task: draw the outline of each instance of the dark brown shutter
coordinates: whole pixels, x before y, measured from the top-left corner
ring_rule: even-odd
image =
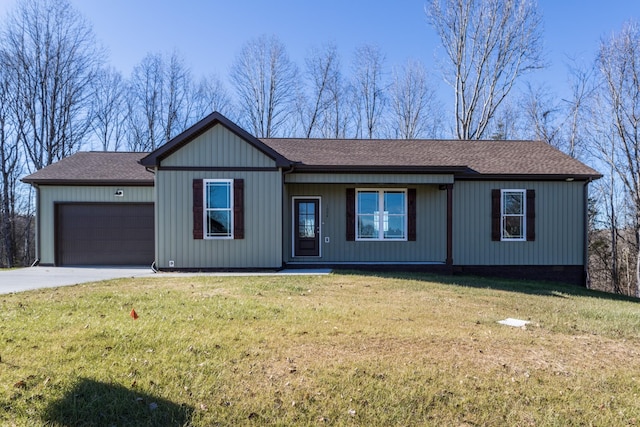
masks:
[[[234,201],[234,239],[244,239],[244,179],[236,179],[233,181]]]
[[[530,189],[526,191],[526,241],[535,241],[535,190]]]
[[[203,239],[203,231],[204,227],[203,222],[203,209],[204,205],[203,196],[203,179],[194,179],[193,182],[193,239]]]
[[[414,188],[412,189],[408,189],[407,194],[407,204],[408,208],[407,217],[407,223],[408,241],[416,241],[416,189]]]
[[[501,189],[492,189],[491,192],[491,241],[500,241],[501,239]]]
[[[356,217],[355,210],[355,188],[347,188],[346,191],[346,241],[355,241],[355,222]]]

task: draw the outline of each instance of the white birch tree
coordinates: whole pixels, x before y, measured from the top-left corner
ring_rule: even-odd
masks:
[[[290,60],[283,43],[275,36],[261,36],[244,44],[232,65],[230,78],[239,100],[239,110],[243,123],[254,136],[267,138],[287,135],[290,129],[285,128],[295,114],[298,72],[296,65]]]
[[[601,108],[596,117],[596,124],[601,133],[600,139],[609,142],[600,150],[611,169],[611,172],[622,187],[630,215],[627,226],[633,231],[634,240],[633,247],[636,257],[636,296],[640,296],[640,28],[637,23],[631,22],[624,25],[620,32],[601,42],[597,63],[601,80],[599,96]]]
[[[443,73],[446,81],[453,87],[455,95],[454,113],[455,117],[455,136],[461,140],[483,139],[498,109],[521,76],[543,66],[541,48],[542,40],[541,19],[534,0],[431,0],[425,8],[429,21],[441,39],[444,52]]]
[[[392,83],[390,87],[390,102],[392,109],[390,124],[393,137],[404,139],[429,138],[435,138],[439,135],[441,122],[440,105],[438,105],[435,88],[429,82],[428,74],[423,64],[414,60],[410,60],[400,69],[394,69]]]

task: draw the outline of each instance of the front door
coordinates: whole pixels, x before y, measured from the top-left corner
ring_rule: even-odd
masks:
[[[294,256],[320,256],[320,233],[319,210],[319,199],[313,199],[295,198],[294,203]]]

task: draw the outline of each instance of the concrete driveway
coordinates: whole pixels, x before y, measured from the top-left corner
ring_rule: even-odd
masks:
[[[5,270],[0,270],[0,294],[4,294],[35,289],[55,287],[79,284],[89,282],[106,280],[119,278],[151,276],[155,273],[148,267],[133,268],[81,267],[43,267],[39,266],[19,269]]]

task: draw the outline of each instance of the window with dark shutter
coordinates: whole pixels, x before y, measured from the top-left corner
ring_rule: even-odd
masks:
[[[416,240],[416,189],[377,188],[355,189],[350,187],[346,191],[346,241],[381,241]]]
[[[501,241],[501,189],[492,189],[491,192],[491,241]]]
[[[204,226],[203,223],[203,211],[204,207],[203,194],[203,179],[194,179],[193,182],[193,239],[203,239]]]
[[[493,189],[491,195],[491,235],[492,241],[535,241],[535,190],[511,189]]]
[[[346,241],[355,241],[355,188],[347,188],[346,191]]]
[[[233,184],[234,210],[234,232],[233,239],[244,239],[244,179],[235,179]]]
[[[210,238],[223,238],[244,239],[244,179],[226,180],[213,180],[193,179],[193,239],[199,239]],[[206,209],[207,224],[204,222]],[[233,210],[231,213],[231,201],[233,201]],[[232,223],[234,230],[230,229]]]
[[[526,191],[526,241],[535,241],[535,190],[530,189]]]
[[[416,188],[406,190],[407,191],[407,232],[409,241],[416,241],[416,236],[417,232],[416,227]]]

